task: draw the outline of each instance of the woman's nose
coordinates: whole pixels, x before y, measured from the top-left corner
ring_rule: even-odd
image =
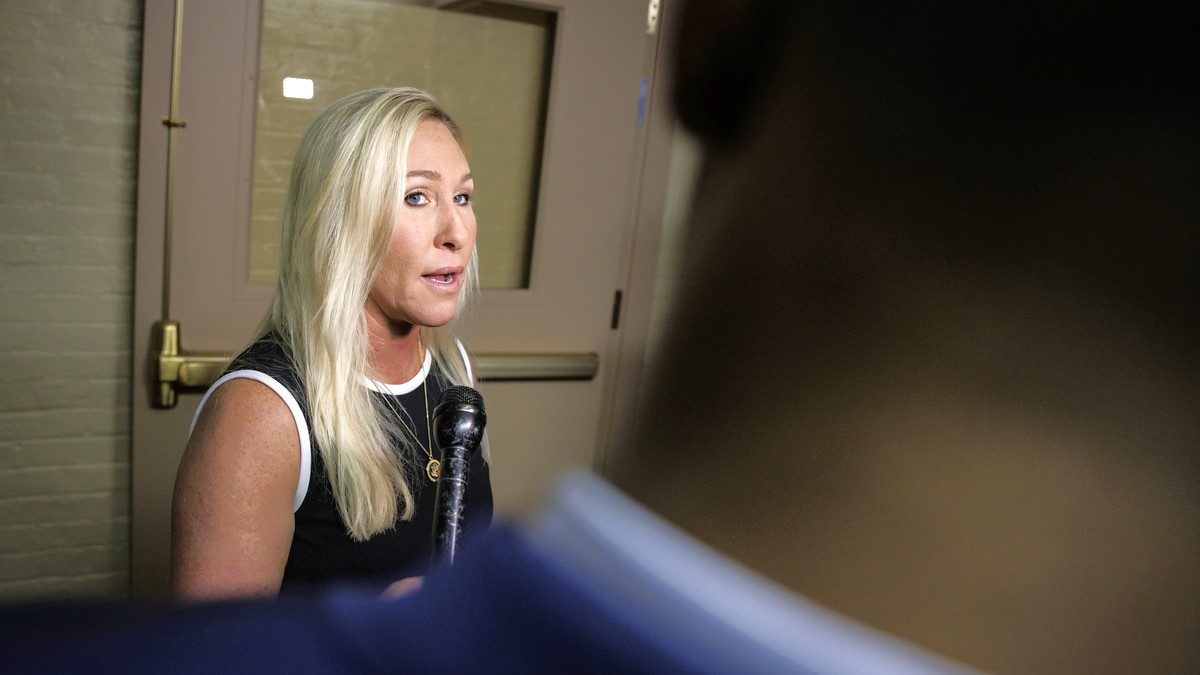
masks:
[[[469,227],[466,221],[468,210],[456,204],[451,202],[439,208],[438,221],[438,233],[435,243],[436,247],[443,247],[453,250],[459,250],[468,244],[470,235]]]

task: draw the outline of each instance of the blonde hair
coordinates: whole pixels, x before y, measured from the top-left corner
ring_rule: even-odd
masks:
[[[297,149],[283,213],[279,277],[272,304],[259,329],[260,337],[273,333],[291,355],[304,386],[312,428],[338,509],[351,537],[360,541],[395,525],[399,502],[404,502],[400,518],[410,519],[414,511],[413,493],[407,477],[417,440],[375,405],[363,378],[376,379],[368,359],[369,345],[363,308],[372,284],[380,272],[391,237],[397,207],[404,194],[408,148],[419,123],[430,118],[440,120],[462,146],[461,131],[428,93],[412,88],[382,88],[360,92],[336,101],[313,122]],[[452,329],[478,285],[477,258],[472,251],[454,321],[445,327],[419,327],[421,339],[450,384],[471,385],[468,368]],[[398,440],[402,452],[392,449]]]

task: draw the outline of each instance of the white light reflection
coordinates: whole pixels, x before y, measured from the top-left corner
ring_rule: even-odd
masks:
[[[313,99],[313,81],[309,79],[287,77],[283,79],[283,96],[287,98],[308,99]]]

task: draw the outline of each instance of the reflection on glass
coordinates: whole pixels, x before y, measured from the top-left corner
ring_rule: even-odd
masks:
[[[313,80],[302,78],[285,77],[283,80],[282,93],[285,98],[309,99],[313,98]]]
[[[255,282],[273,282],[277,274],[279,223],[292,159],[300,137],[317,114],[336,99],[359,90],[381,86],[414,85],[432,92],[464,128],[475,183],[481,282],[485,288],[528,288],[555,16],[548,12],[485,2],[457,2],[460,11],[437,10],[389,0],[264,0],[255,131],[249,278]],[[285,78],[307,79],[314,88],[309,99],[287,97],[279,83]]]

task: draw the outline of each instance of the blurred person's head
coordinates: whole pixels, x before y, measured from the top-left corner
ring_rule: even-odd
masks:
[[[981,668],[1010,672],[1180,672],[1200,665],[1200,378],[1194,308],[1200,289],[1200,120],[1191,58],[1196,11],[1159,8],[948,3],[883,4],[869,8],[766,0],[691,0],[684,8],[675,55],[676,102],[681,120],[708,148],[690,219],[689,270],[637,438],[614,459],[615,481],[644,502],[715,547],[795,590],[851,616]]]

